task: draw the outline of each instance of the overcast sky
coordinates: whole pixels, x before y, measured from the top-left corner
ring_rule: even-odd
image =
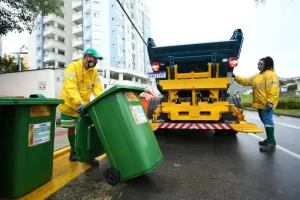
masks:
[[[267,3],[263,6],[256,8],[253,0],[157,0],[148,0],[151,10],[151,22],[152,35],[157,46],[215,41],[230,39],[234,30],[240,27],[244,34],[244,42],[241,54],[239,65],[235,71],[237,74],[245,76],[257,72],[257,63],[259,58],[264,57],[268,55],[274,58],[276,71],[280,77],[300,76],[300,65],[298,58],[300,55],[300,11],[300,0],[267,0]],[[27,33],[17,34],[12,33],[3,39],[3,51],[8,52],[15,51],[23,45],[28,43],[28,38]]]

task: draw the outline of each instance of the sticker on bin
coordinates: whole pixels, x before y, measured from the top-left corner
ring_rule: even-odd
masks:
[[[128,101],[130,102],[134,101],[138,101],[138,99],[135,93],[133,92],[125,92],[125,95]]]
[[[34,124],[30,124],[29,127],[29,146],[33,146],[37,145],[50,141],[50,134],[51,126],[51,122],[45,122],[47,123]]]
[[[138,105],[139,106],[130,106],[131,111],[135,120],[136,124],[141,124],[147,122],[148,122],[148,121],[145,115],[144,110],[142,106]]]
[[[51,111],[49,106],[43,105],[40,105],[36,106],[31,106],[30,109],[30,117],[36,117],[49,116],[51,115]]]

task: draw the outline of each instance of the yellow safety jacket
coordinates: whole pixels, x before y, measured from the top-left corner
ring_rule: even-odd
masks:
[[[245,86],[252,86],[253,90],[253,105],[252,103],[253,108],[260,109],[265,109],[268,102],[273,104],[273,108],[274,110],[277,106],[279,98],[280,91],[279,84],[279,79],[275,72],[275,70],[267,70],[262,73],[258,73],[248,78],[244,78],[239,76],[235,76],[234,80],[238,83]]]
[[[64,104],[60,104],[58,107],[59,111],[64,114],[69,116],[76,117],[78,116],[78,106],[82,103],[86,105],[90,102],[90,97],[92,93],[96,97],[103,93],[102,85],[96,68],[91,68],[87,70],[83,67],[83,61],[81,58],[80,60],[70,63],[67,67],[64,73],[64,81],[62,90],[60,98],[64,100]]]

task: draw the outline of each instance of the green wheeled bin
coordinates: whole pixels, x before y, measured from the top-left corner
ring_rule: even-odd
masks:
[[[2,152],[0,168],[0,198],[17,199],[38,188],[47,182],[52,179],[53,159],[53,154],[54,142],[56,107],[65,101],[64,100],[43,98],[41,95],[31,95],[30,98],[0,98],[0,152]]]
[[[111,185],[115,185],[122,181],[136,177],[152,171],[162,160],[163,156],[142,105],[138,95],[144,90],[138,87],[115,85],[84,107],[90,118],[94,128],[101,142],[99,145],[98,154],[97,154],[95,149],[92,151],[88,151],[87,148],[79,150],[77,146],[76,150],[81,151],[79,161],[89,159],[83,159],[92,153],[94,155],[88,158],[90,159],[99,155],[105,152],[109,160],[111,167],[106,171],[105,176],[106,181]],[[81,140],[77,136],[77,140]]]

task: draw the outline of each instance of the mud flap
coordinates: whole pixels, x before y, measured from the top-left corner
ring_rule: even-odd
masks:
[[[151,119],[150,118],[149,122],[151,126],[153,132],[157,131],[159,128],[159,123],[153,123]]]
[[[263,133],[264,131],[265,130],[260,128],[255,124],[250,124],[247,123],[243,124],[231,124],[232,129],[238,132],[247,133],[255,133],[253,134],[259,133]]]

